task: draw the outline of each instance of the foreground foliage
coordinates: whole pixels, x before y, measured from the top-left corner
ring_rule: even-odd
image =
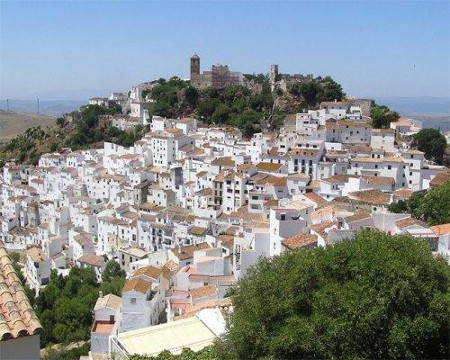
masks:
[[[442,185],[427,192],[416,192],[406,201],[401,200],[395,203],[392,203],[389,207],[389,211],[396,213],[409,213],[416,218],[424,221],[431,225],[450,223],[450,181],[448,181]]]
[[[124,284],[126,278],[120,273],[114,277],[110,278],[108,282],[98,284],[96,276],[92,269],[82,269],[74,266],[67,277],[60,276],[53,270],[51,276],[50,282],[40,293],[36,300],[36,312],[44,330],[41,336],[41,345],[45,346],[50,343],[68,343],[83,340],[88,340],[90,336],[90,328],[92,324],[92,310],[99,295],[99,291],[103,291],[104,294],[113,293],[119,296]],[[109,267],[113,267],[108,262]]]
[[[215,346],[209,346],[197,352],[195,352],[189,349],[184,349],[180,355],[174,355],[167,351],[162,352],[158,355],[154,357],[145,356],[137,355],[132,355],[128,360],[205,360],[220,359],[220,354]]]
[[[73,348],[69,349],[59,349],[61,350],[52,349],[48,350],[46,354],[43,358],[43,360],[78,360],[82,356],[87,356],[90,350],[90,343],[86,341],[86,343],[78,347]]]
[[[289,359],[316,358],[322,359],[343,358],[385,359],[390,358],[449,358],[450,280],[450,267],[443,259],[434,259],[427,244],[406,236],[391,236],[367,230],[356,235],[354,239],[330,248],[293,252],[274,258],[260,261],[240,283],[238,293],[234,297],[235,311],[223,346],[225,350],[220,358],[240,359],[279,358]]]

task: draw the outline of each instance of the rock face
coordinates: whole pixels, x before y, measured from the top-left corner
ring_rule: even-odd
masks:
[[[450,166],[450,148],[448,145],[445,151],[443,157],[443,159],[444,157],[443,162],[445,166]]]

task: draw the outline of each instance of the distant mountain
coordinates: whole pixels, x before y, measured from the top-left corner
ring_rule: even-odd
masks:
[[[450,116],[450,97],[434,97],[423,96],[419,97],[374,97],[375,101],[380,104],[384,104],[397,111],[403,116],[420,115],[437,116],[441,117],[446,116]]]
[[[39,105],[40,114],[55,117],[61,116],[66,113],[76,110],[81,106],[88,103],[88,100],[40,100]],[[19,100],[9,99],[9,110],[18,113],[28,113],[37,114],[37,100]],[[8,106],[6,100],[2,99],[0,103],[0,110],[6,110]]]
[[[450,131],[450,97],[436,97],[422,96],[420,97],[374,97],[375,101],[380,104],[384,104],[397,111],[403,116],[413,119],[415,123],[419,124],[425,128],[434,128],[439,129],[443,132]]]

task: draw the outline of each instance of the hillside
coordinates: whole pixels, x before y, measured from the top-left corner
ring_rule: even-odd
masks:
[[[152,90],[144,91],[141,97],[153,100],[146,104],[150,116],[155,115],[175,118],[189,116],[194,116],[207,124],[222,124],[238,127],[245,137],[251,137],[254,133],[267,129],[275,129],[281,126],[287,114],[298,112],[308,108],[316,108],[321,101],[340,100],[344,97],[341,86],[328,77],[323,78],[319,77],[305,84],[295,84],[284,91],[278,88],[271,92],[268,76],[262,74],[256,75],[247,75],[248,86],[232,86],[219,90],[211,88],[200,91],[191,86],[189,82],[175,77],[168,80],[162,79],[154,81]],[[103,141],[110,141],[125,146],[129,146],[142,137],[146,129],[140,126],[133,133],[122,131],[110,125],[99,122],[99,115],[118,114],[123,110],[119,107],[109,109],[95,105],[88,105],[57,119],[57,125],[51,126],[31,123],[27,131],[25,127],[0,148],[0,166],[13,158],[19,163],[36,164],[43,153],[56,151],[64,147],[69,147],[74,150],[101,146]]]
[[[8,111],[0,110],[0,144],[4,143],[18,135],[24,132],[29,128],[39,126],[44,129],[55,124],[55,119],[50,116],[27,113],[20,113]]]

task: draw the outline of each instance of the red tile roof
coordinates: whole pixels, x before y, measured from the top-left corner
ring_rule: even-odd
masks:
[[[11,260],[3,247],[0,247],[0,340],[5,340],[22,336],[33,335],[39,333],[42,329],[41,325],[25,293],[22,285],[13,267]]]

